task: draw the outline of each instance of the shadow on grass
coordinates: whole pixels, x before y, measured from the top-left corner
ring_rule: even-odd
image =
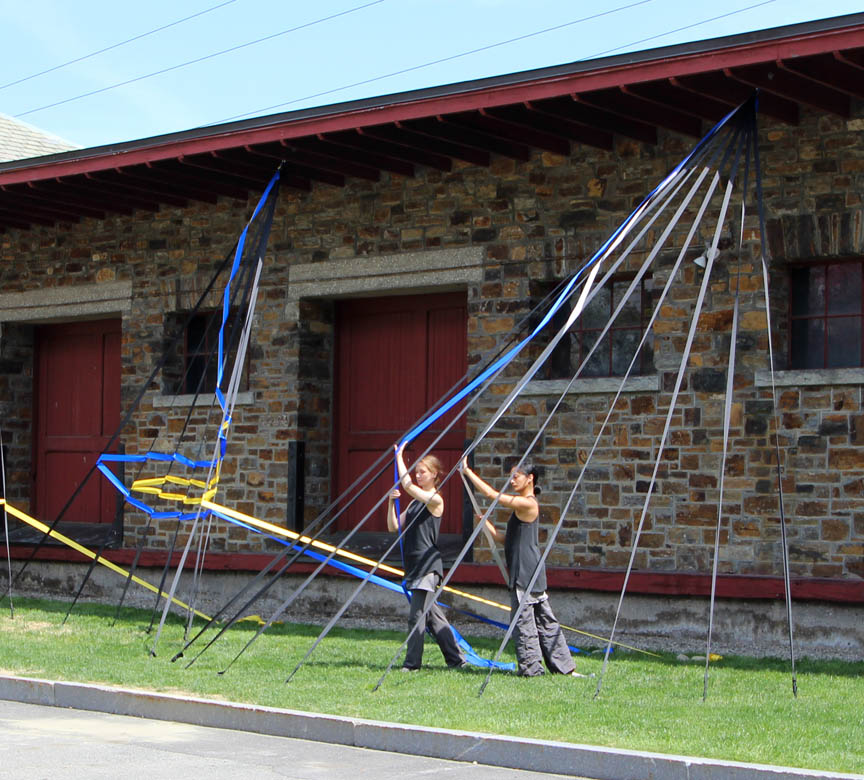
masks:
[[[722,669],[734,669],[740,671],[791,673],[791,664],[789,658],[765,657],[755,657],[735,655],[724,655],[719,659],[710,663],[709,670]],[[796,659],[795,666],[797,674],[824,674],[834,676],[858,677],[864,674],[864,661],[825,660],[803,657]],[[653,656],[626,651],[620,651],[610,656],[610,661],[616,661],[620,663],[635,663],[668,667],[705,667],[704,655],[693,654],[688,661],[679,660],[676,654],[665,651],[651,651],[657,654]],[[602,660],[604,651],[599,649],[587,654],[590,658]]]
[[[112,624],[116,615],[118,624],[138,628],[146,634],[153,614],[152,608],[124,607],[118,612],[116,606],[89,602],[79,602],[68,619],[74,623],[75,618],[103,618]],[[788,658],[726,655],[711,663],[708,670],[733,669],[741,671],[791,673],[791,665]],[[864,661],[824,660],[804,657],[796,660],[796,672],[801,675],[825,675],[841,677],[859,677],[864,675]],[[693,657],[688,661],[680,661],[675,653],[657,650],[651,655],[618,649],[610,655],[610,662],[665,667],[704,666],[704,658]],[[360,642],[367,640],[388,643],[400,643],[404,638],[404,632],[390,629],[343,628],[336,625],[328,635],[328,639],[342,638]],[[313,640],[320,635],[322,626],[294,621],[276,621],[265,631],[269,636]],[[14,599],[15,609],[40,611],[50,615],[64,616],[70,607],[68,602],[30,598]],[[497,651],[500,641],[494,637],[465,637],[480,654],[491,657]],[[253,636],[262,625],[256,620],[244,619],[233,623],[225,633]],[[190,659],[224,624],[218,621],[184,652]],[[602,661],[605,648],[582,647],[575,658]],[[185,626],[187,617],[183,614],[170,610],[165,623],[172,626]],[[361,668],[379,669],[379,667],[347,660],[336,664]],[[303,666],[328,666],[335,662],[318,660],[312,657]],[[192,625],[192,636],[206,624],[197,617]],[[486,674],[486,668],[470,667],[466,670]],[[155,612],[157,624],[161,616],[161,609]],[[0,603],[0,609],[8,608],[8,601]]]

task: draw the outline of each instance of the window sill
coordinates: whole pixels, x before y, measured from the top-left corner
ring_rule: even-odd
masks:
[[[194,394],[186,395],[159,395],[154,398],[153,403],[154,408],[168,408],[187,407],[192,405],[196,398]],[[237,392],[235,405],[244,406],[249,406],[254,404],[254,391]],[[202,393],[196,397],[199,405],[209,405],[218,406],[214,393]]]
[[[568,395],[605,394],[617,392],[622,383],[620,378],[612,377],[591,378],[577,379],[567,391]],[[570,380],[537,380],[529,382],[522,390],[522,394],[533,396],[559,396],[564,393]],[[643,376],[630,377],[624,383],[623,392],[627,393],[659,391],[660,385],[659,376],[655,374]]]
[[[774,373],[774,384],[779,387],[800,386],[860,385],[864,385],[864,368],[842,368],[838,369],[815,369],[780,371]],[[771,387],[771,375],[770,371],[761,370],[756,372],[755,383],[756,387]]]

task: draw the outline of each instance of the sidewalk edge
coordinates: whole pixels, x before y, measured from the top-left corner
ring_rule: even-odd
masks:
[[[0,699],[161,720],[330,743],[510,768],[610,780],[622,777],[650,780],[788,780],[833,779],[864,780],[864,775],[847,774],[644,752],[399,724],[243,704],[91,684],[62,682],[14,676],[0,676]]]

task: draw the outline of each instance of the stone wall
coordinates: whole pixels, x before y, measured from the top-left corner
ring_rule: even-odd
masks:
[[[308,195],[283,191],[275,216],[250,354],[249,401],[237,408],[223,478],[225,503],[266,520],[285,522],[291,441],[305,441],[305,520],[310,521],[331,499],[334,304],[325,289],[292,299],[292,269],[309,269],[388,256],[418,258],[416,291],[457,284],[467,293],[469,365],[479,367],[502,346],[542,292],[581,264],[692,145],[690,140],[664,132],[655,148],[620,139],[611,153],[575,146],[570,157],[537,152],[528,163],[495,157],[489,169],[455,161],[451,172],[421,169],[414,179],[388,174],[378,183],[351,179],[344,189],[317,185]],[[864,373],[845,374],[841,385],[821,374],[805,385],[778,388],[780,435],[776,440],[772,393],[762,374],[768,369],[766,319],[757,255],[758,217],[752,204],[743,224],[743,245],[731,227],[724,228],[718,258],[642,531],[635,567],[665,572],[709,571],[717,520],[725,388],[734,295],[740,292],[741,317],[722,518],[720,571],[780,575],[777,453],[779,448],[794,575],[820,577],[864,576],[864,412],[860,409]],[[130,404],[162,354],[170,314],[190,310],[254,205],[224,201],[0,235],[0,292],[4,296],[55,287],[131,282],[133,293],[123,317],[123,401]],[[707,221],[653,328],[654,375],[631,381],[619,398],[584,476],[549,563],[557,566],[625,567],[649,486],[702,271],[690,261],[711,238]],[[773,335],[778,367],[784,368],[787,346],[783,264],[791,260],[864,254],[861,195],[864,190],[864,107],[859,101],[849,122],[805,113],[797,128],[765,121],[760,138],[771,258]],[[581,382],[565,397],[532,456],[544,469],[543,533],[555,523],[606,416],[617,385],[594,380]],[[493,482],[522,454],[558,398],[559,384],[538,378],[476,452],[477,469]],[[4,324],[0,373],[5,418],[24,422],[32,407],[27,323]],[[122,436],[128,452],[173,447],[188,409],[165,400],[156,382]],[[472,409],[467,423],[473,436],[539,350],[539,344],[526,351]],[[475,248],[479,258],[477,277],[443,273],[421,283],[422,260],[456,248]],[[29,471],[29,425],[4,423],[12,497],[22,497],[19,479]],[[273,545],[241,529],[216,523],[213,548],[237,553]],[[668,275],[686,228],[677,228],[653,268],[653,298]],[[174,525],[162,521],[149,529],[151,547],[169,545]],[[214,422],[198,412],[190,421],[188,442],[199,441]],[[144,527],[140,515],[126,511],[127,543]],[[411,289],[381,273],[377,293]],[[631,272],[646,255],[643,248],[627,264]]]

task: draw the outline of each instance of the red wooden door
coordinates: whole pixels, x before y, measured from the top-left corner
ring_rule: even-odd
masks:
[[[464,293],[441,294],[352,300],[340,303],[337,309],[337,345],[335,393],[335,492],[340,496],[384,451],[392,450],[392,446],[448,390],[464,376],[467,367],[466,298]],[[387,469],[340,518],[339,529],[353,528],[394,482],[392,455]],[[462,534],[462,486],[457,474],[444,486],[445,511],[441,527],[442,533]],[[465,425],[463,416],[433,449],[449,473],[464,448]],[[453,418],[454,412],[444,416],[408,447],[406,462],[409,466]],[[387,531],[384,505],[362,526],[365,531]],[[402,509],[407,505],[408,497],[401,499]]]
[[[53,522],[106,447],[120,422],[120,352],[121,322],[116,319],[38,327],[36,333],[36,413],[35,417],[33,493],[37,515],[45,522]],[[62,522],[110,523],[114,520],[117,504],[116,491],[99,472],[91,476],[79,495],[63,515]]]

